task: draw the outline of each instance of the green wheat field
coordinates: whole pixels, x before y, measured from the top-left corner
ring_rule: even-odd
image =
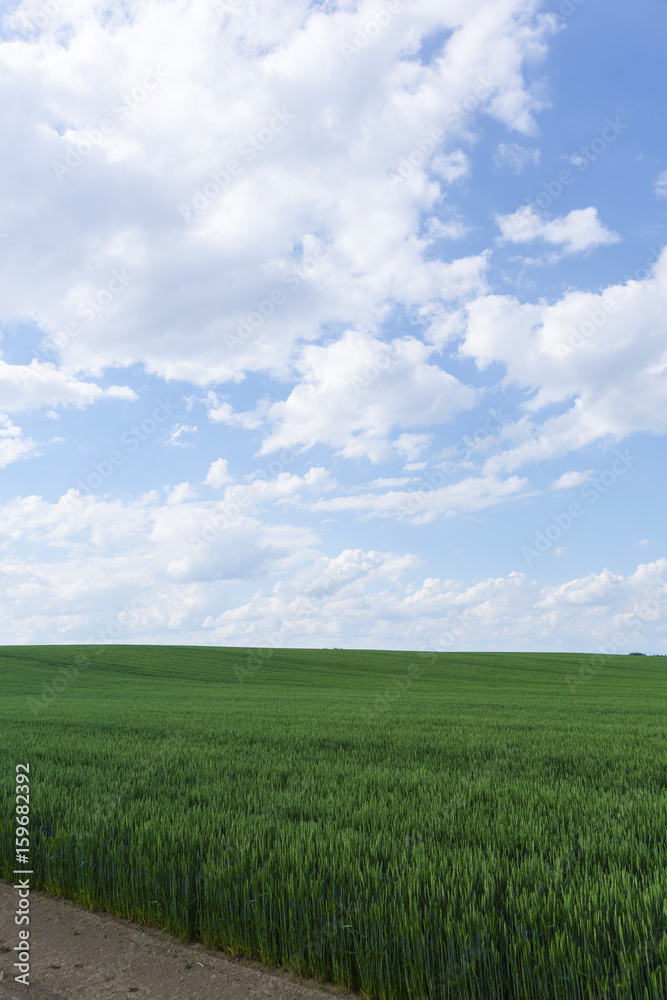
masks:
[[[110,645],[0,647],[1,877],[13,882],[15,766],[30,764],[31,887],[165,928],[176,934],[390,1000],[503,1000],[603,998],[667,999],[667,659],[655,657],[548,654],[468,654]]]

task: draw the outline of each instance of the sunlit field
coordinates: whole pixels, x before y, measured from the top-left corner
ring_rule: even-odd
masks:
[[[2,755],[0,850],[3,879],[12,881],[15,866],[13,814],[15,764],[30,764],[31,886],[152,924],[226,950],[348,986],[383,1000],[606,998],[650,1000],[667,997],[667,659],[649,657],[581,657],[565,654],[427,654],[338,650],[255,651],[236,648],[107,645],[106,647],[0,647]],[[599,664],[581,679],[581,662]]]

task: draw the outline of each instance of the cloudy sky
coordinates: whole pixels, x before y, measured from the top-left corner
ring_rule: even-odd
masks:
[[[0,580],[3,643],[125,642],[456,650],[667,651],[667,552],[664,528],[667,336],[667,153],[664,97],[667,8],[661,0],[561,0],[547,4],[523,0],[134,0],[108,5],[94,0],[27,0],[3,3],[0,54],[3,153],[0,164]]]

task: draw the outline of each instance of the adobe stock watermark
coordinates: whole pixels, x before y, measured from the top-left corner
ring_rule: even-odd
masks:
[[[508,423],[511,421],[511,417],[503,413],[501,409],[490,408],[483,424],[467,435],[463,435],[454,447],[454,454],[459,462],[466,462],[474,452],[482,449],[483,445]],[[442,469],[451,472],[456,467],[450,462],[446,462]]]
[[[244,666],[234,665],[233,671],[237,681],[242,684],[258,672],[273,655],[275,650],[284,648],[292,630],[290,623],[285,622],[281,627],[266,634],[265,639],[268,643],[268,647],[261,647],[251,648]]]
[[[120,439],[121,448],[112,450],[106,458],[93,463],[93,471],[88,473],[85,478],[79,477],[74,485],[80,494],[92,496],[102,486],[104,482],[109,480],[117,468],[125,463],[124,451],[131,454],[136,452],[177,409],[169,400],[163,401],[159,399],[150,416],[144,417],[141,421],[122,433]]]
[[[300,595],[294,603],[294,615],[298,617],[313,614],[322,609],[327,599],[333,596],[352,581],[334,565],[329,567],[325,576],[320,583],[306,594]],[[243,667],[234,666],[234,672],[237,679],[241,684],[262,668],[271,657],[276,649],[284,648],[288,639],[298,626],[298,620],[293,621],[284,621],[281,627],[266,634],[263,640],[268,643],[268,648],[252,648],[249,652],[248,659]]]
[[[377,40],[379,36],[393,20],[395,15],[403,11],[403,5],[402,0],[391,0],[386,6],[370,17],[357,31],[350,42],[341,42],[340,49],[349,65],[353,58],[361,53]]]
[[[487,412],[485,422],[468,435],[464,435],[454,446],[454,453],[459,463],[468,461],[475,451],[481,450],[486,442],[493,438],[511,418],[498,409],[492,408]],[[425,508],[428,494],[444,487],[460,466],[453,461],[445,461],[439,469],[425,475],[417,488],[409,493],[400,510],[409,515],[414,515]]]
[[[437,654],[448,650],[468,632],[471,623],[460,615],[449,629],[442,632],[437,640],[438,653],[432,651],[419,653],[420,657],[428,659],[427,663],[411,664],[406,671],[405,676],[399,679],[394,678],[383,691],[375,695],[372,706],[362,708],[362,717],[365,723],[376,721],[394,706],[400,697],[406,693],[414,681],[422,677],[424,668],[434,666],[437,660]]]
[[[564,534],[569,531],[575,522],[584,516],[585,509],[580,502],[571,502],[565,511],[551,515],[550,522],[544,529],[535,532],[532,546],[525,545],[521,546],[521,554],[529,567],[535,559],[547,553]],[[623,454],[616,448],[614,452],[616,456],[610,467],[583,484],[580,490],[580,496],[588,501],[589,506],[594,505],[619,479],[623,479],[632,465],[639,460],[636,456],[632,456],[627,449]]]
[[[374,356],[364,367],[361,372],[355,375],[352,380],[353,389],[358,393],[368,388],[383,374],[391,369],[398,359],[398,353],[395,343],[383,344]]]
[[[111,119],[103,116],[95,127],[80,131],[75,139],[69,141],[65,148],[66,152],[62,160],[52,160],[50,165],[58,181],[62,182],[65,177],[71,175],[96,149],[101,147],[108,135],[115,131],[116,123]],[[151,95],[167,77],[168,73],[159,67],[146,67],[141,81],[114,99],[110,106],[110,110],[119,121],[123,121]]]
[[[180,204],[177,209],[186,222],[208,208],[231,184],[234,179],[242,174],[244,165],[239,159],[230,158],[220,170],[209,174],[209,178],[201,187],[196,189],[190,202]],[[250,163],[273,142],[277,135],[281,134],[297,117],[288,112],[286,108],[275,109],[268,123],[254,134],[248,136],[237,146],[237,156]]]
[[[471,623],[462,616],[459,616],[451,628],[447,629],[438,637],[437,641],[438,651],[443,652],[449,649],[469,631]]]
[[[312,249],[302,257],[299,265],[294,265],[282,278],[282,286],[275,286],[264,299],[256,299],[253,303],[254,308],[237,324],[235,331],[226,331],[222,338],[226,346],[231,350],[245,343],[257,334],[266,321],[274,315],[277,309],[286,303],[290,295],[294,292],[314,273],[318,266],[330,257],[333,249],[316,240],[311,245]],[[321,284],[326,285],[330,284],[331,279],[329,278]]]
[[[216,503],[215,511],[206,518],[198,534],[190,536],[189,543],[192,553],[197,556],[220,537],[222,533],[252,508],[254,501],[252,490],[252,482],[248,485],[235,490],[233,499]],[[271,476],[277,476],[296,460],[296,454],[289,449],[283,449],[280,453],[280,457],[271,461],[262,472]]]
[[[399,359],[399,352],[396,342],[381,344],[376,353],[352,379],[353,388],[359,393],[371,386],[375,381],[392,368]],[[500,428],[508,421],[509,417],[494,409],[490,409],[483,426],[476,428],[470,436],[463,436],[455,446],[456,456],[461,460],[466,460],[474,450],[478,449],[483,441]],[[445,464],[454,468],[450,462]]]
[[[76,308],[77,314],[88,323],[95,321],[128,286],[136,278],[124,269],[114,270],[106,285],[79,302]],[[60,353],[70,342],[81,334],[81,327],[76,322],[70,322],[61,330],[42,341],[43,346],[33,349],[33,356],[45,363],[54,362]]]
[[[561,0],[558,9],[558,13],[565,18],[569,17],[579,9],[587,0]]]
[[[25,12],[18,10],[11,16],[10,22],[12,30],[21,38],[25,40],[30,40],[35,32],[45,29],[51,20],[65,7],[69,4],[70,0],[47,0],[32,12],[30,18]],[[19,27],[14,26],[18,19]]]
[[[587,145],[582,145],[567,158],[582,173],[593,163],[598,160],[629,126],[617,117],[615,119],[605,118],[605,124],[599,135],[595,136]],[[526,204],[530,207],[542,210],[547,208],[562,195],[564,191],[574,183],[577,175],[568,169],[562,169],[553,180],[542,182],[541,191],[531,200]]]
[[[453,104],[449,105],[445,117],[445,125],[454,128],[460,127],[468,116],[480,108],[482,102],[487,99],[498,85],[498,81],[494,77],[479,76],[475,87],[463,98]]]
[[[444,118],[444,128],[435,128],[415,144],[411,151],[400,160],[395,170],[387,181],[388,187],[392,188],[403,183],[428,160],[447,133],[447,129],[451,130],[461,127],[466,117],[474,113],[491,94],[497,86],[497,81],[491,77],[479,77],[476,86],[463,98],[454,104],[449,105]]]

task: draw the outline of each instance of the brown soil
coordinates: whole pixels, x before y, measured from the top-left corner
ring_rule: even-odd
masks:
[[[101,998],[143,1000],[263,1000],[340,1000],[344,997],[362,1000],[361,994],[328,984],[299,978],[277,967],[269,967],[255,961],[233,958],[228,952],[184,942],[166,932],[105,913],[87,910],[67,900],[51,898],[40,892],[30,891],[30,987],[14,981],[15,947],[19,943],[18,928],[13,921],[19,893],[10,885],[0,882],[0,999],[61,1000],[97,1000]]]

